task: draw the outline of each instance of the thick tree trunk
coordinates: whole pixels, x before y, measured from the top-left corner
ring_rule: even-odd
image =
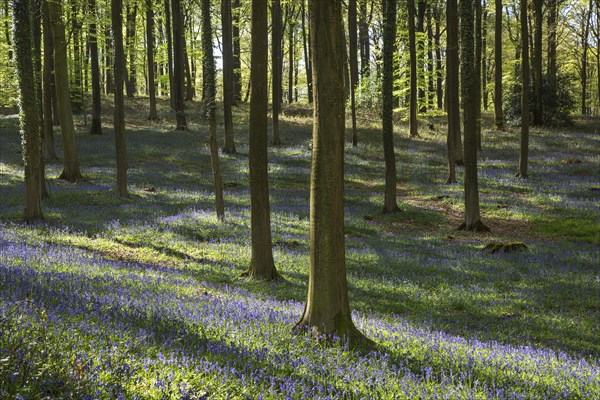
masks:
[[[173,31],[173,84],[174,88],[173,93],[175,97],[174,101],[176,117],[176,130],[187,130],[187,125],[185,112],[184,93],[184,32],[184,28],[180,0],[171,0],[171,8]]]
[[[348,7],[349,54],[350,74],[350,92],[351,108],[352,130],[352,143],[353,147],[356,147],[358,143],[356,113],[356,91],[358,84],[358,60],[357,53],[358,49],[357,20],[357,5],[356,0],[348,0]]]
[[[481,77],[482,97],[482,101],[483,109],[487,111],[488,109],[488,91],[487,87],[488,81],[488,69],[487,46],[487,37],[488,15],[488,3],[484,0],[482,14],[482,59],[481,68],[482,72]]]
[[[40,154],[40,161],[39,165],[40,171],[40,193],[42,200],[51,197],[47,189],[46,182],[45,165],[43,143],[44,145],[44,139],[43,135],[45,127],[44,112],[42,93],[42,26],[41,22],[42,14],[42,0],[31,0],[32,13],[32,35],[34,47],[34,63],[36,94],[36,99],[38,111],[38,118],[40,138],[40,144],[39,148]]]
[[[114,79],[115,83],[114,100],[114,113],[113,117],[116,153],[116,185],[119,196],[124,197],[128,196],[127,179],[127,164],[124,109],[124,93],[123,93],[125,77],[125,54],[123,46],[122,22],[122,16],[123,0],[111,0],[112,21],[112,30],[114,49]]]
[[[448,123],[447,142],[448,170],[447,184],[456,183],[456,175],[455,168],[459,155],[462,162],[462,147],[460,141],[460,113],[459,90],[459,43],[458,20],[457,0],[447,0],[447,37],[446,60],[446,98]]]
[[[241,59],[240,36],[240,0],[233,0],[232,26],[233,46],[233,68],[234,72],[233,77],[234,82],[233,84],[234,90],[233,101],[235,105],[242,100],[242,82]]]
[[[43,116],[44,124],[43,135],[45,143],[46,153],[46,160],[53,161],[58,159],[55,149],[53,130],[53,99],[55,92],[53,73],[54,64],[52,35],[50,25],[47,2],[43,0],[42,5],[43,44],[44,50],[43,56],[44,60],[43,67]]]
[[[415,22],[415,11],[414,0],[407,0],[408,14],[409,45],[410,67],[410,93],[409,116],[409,137],[418,137],[418,123],[417,119],[418,103],[418,88],[417,81],[418,77],[417,70],[417,56],[416,45]]]
[[[529,73],[530,68],[529,61],[529,46],[526,44],[529,37],[528,29],[527,16],[528,9],[527,4],[527,0],[521,0],[520,8],[521,16],[521,41],[522,45],[521,56],[521,118],[521,126],[520,145],[518,177],[524,178],[528,178],[528,158],[529,136],[529,102],[528,98],[529,90]]]
[[[502,106],[503,98],[503,75],[502,56],[503,52],[502,41],[502,0],[495,0],[495,24],[494,33],[495,41],[494,45],[495,49],[494,59],[495,65],[494,100],[494,120],[496,129],[502,131],[504,128],[504,119]]]
[[[272,75],[272,128],[273,134],[272,145],[279,145],[281,142],[279,134],[279,117],[281,101],[281,86],[282,82],[281,75],[281,24],[281,11],[280,0],[271,0],[271,7],[272,26],[271,33],[271,59],[272,65],[271,69]]]
[[[385,0],[384,19],[383,48],[383,79],[382,86],[383,102],[382,109],[383,141],[385,165],[385,192],[383,213],[389,213],[400,211],[397,204],[396,187],[397,183],[396,172],[396,163],[393,139],[393,115],[394,59],[396,32],[396,0]]]
[[[128,3],[126,7],[126,45],[129,62],[129,67],[128,72],[129,72],[126,83],[126,89],[127,97],[132,98],[134,97],[137,90],[137,75],[135,59],[136,55],[135,49],[136,45],[136,31],[137,3],[132,4]]]
[[[156,101],[156,90],[154,73],[155,69],[154,54],[154,13],[152,0],[146,0],[146,42],[147,50],[146,48],[147,56],[148,84],[149,106],[149,111],[148,120],[158,120]]]
[[[474,44],[474,0],[462,0],[460,4],[460,16],[461,58],[461,85],[463,101],[464,158],[465,170],[464,184],[465,204],[464,221],[459,228],[471,231],[485,231],[490,230],[482,223],[480,215],[477,168],[477,147],[476,126],[477,90],[475,73]]]
[[[203,58],[204,70],[205,74],[204,79],[205,83],[203,89],[207,92],[203,95],[205,103],[204,109],[209,123],[209,143],[215,192],[215,198],[217,219],[222,221],[225,218],[224,211],[223,186],[220,169],[218,145],[217,139],[216,104],[216,97],[215,68],[213,55],[212,34],[210,6],[210,0],[202,0],[202,36]],[[231,38],[228,34],[229,48],[230,53],[232,43]],[[231,9],[229,3],[229,18]],[[229,29],[231,25],[229,20]],[[223,10],[227,7],[222,7]]]
[[[349,305],[345,261],[344,228],[344,150],[345,108],[343,79],[342,32],[341,2],[309,0],[310,13],[311,45],[313,49],[314,72],[313,77],[315,96],[313,135],[313,148],[310,199],[310,266],[307,299],[303,314],[296,328],[301,331],[306,330],[329,336],[337,336],[352,346],[364,344],[368,341],[353,324]]]
[[[543,84],[542,79],[542,65],[543,67],[542,52],[543,10],[543,6],[544,0],[533,0],[535,25],[534,38],[533,70],[534,84],[534,98],[533,121],[533,125],[540,126],[543,122],[543,114],[542,91]]]
[[[251,210],[252,257],[249,269],[242,275],[255,279],[273,280],[279,277],[273,260],[270,215],[270,211],[267,158],[268,96],[268,80],[267,76],[268,64],[268,37],[267,0],[252,0],[251,23],[251,75],[250,79],[251,89],[249,132],[249,163]]]
[[[231,0],[221,0],[222,22],[223,52],[223,94],[224,120],[225,142],[223,149],[223,153],[234,154],[236,151],[233,130],[232,105],[234,102],[234,84],[235,86],[233,58],[234,59],[233,51],[232,22],[232,15]]]
[[[43,219],[41,204],[41,187],[43,183],[41,149],[40,120],[37,87],[35,83],[37,78],[34,66],[32,27],[32,12],[30,0],[13,0],[12,5],[13,16],[14,54],[20,97],[20,118],[22,145],[22,152],[24,164],[25,195],[24,220],[28,222]]]
[[[48,7],[54,46],[54,66],[57,98],[62,136],[63,150],[63,170],[58,178],[71,182],[75,182],[81,179],[81,174],[76,150],[75,133],[69,88],[68,75],[68,67],[66,46],[65,29],[62,19],[62,9],[60,1],[48,1]]]
[[[481,85],[482,63],[482,13],[481,0],[475,0],[475,51],[474,55],[475,65],[474,73],[475,97],[476,130],[477,150],[481,151],[482,148],[481,143]]]
[[[97,18],[96,1],[94,0],[88,0],[88,5],[90,12],[91,21],[89,25],[89,51],[91,62],[92,94],[92,117],[90,134],[95,135],[102,135],[101,116],[101,111],[100,76],[98,50],[96,23]]]

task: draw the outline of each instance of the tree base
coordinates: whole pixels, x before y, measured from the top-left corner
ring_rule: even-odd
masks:
[[[389,209],[386,207],[383,208],[382,213],[384,215],[388,214],[392,214],[397,213],[403,211],[396,205]]]
[[[510,252],[521,251],[525,251],[529,247],[522,242],[492,242],[483,247],[482,251],[492,254],[503,252],[505,253]]]
[[[236,152],[237,152],[235,147],[227,148],[229,147],[223,147],[221,151],[224,154],[230,154],[228,155],[236,154]]]
[[[522,179],[528,179],[528,174],[524,174],[520,172],[519,172],[515,174],[515,177]]]
[[[456,229],[459,230],[478,232],[489,232],[490,228],[485,225],[481,220],[477,220],[477,221],[471,224],[467,225],[465,221]]]
[[[309,335],[321,343],[328,345],[334,345],[341,342],[342,346],[347,346],[348,349],[355,350],[371,351],[376,349],[377,345],[375,342],[367,337],[355,327],[352,321],[346,321],[342,323],[337,322],[338,327],[335,331],[328,333],[320,332],[318,328],[309,324],[304,317],[301,321],[297,323],[293,330],[295,334]]]
[[[265,275],[261,274],[249,267],[249,269],[239,275],[239,276],[248,280],[266,281],[273,282],[279,282],[284,281],[283,277],[279,274],[277,270],[273,267],[271,273]]]
[[[79,181],[83,178],[82,177],[81,173],[78,171],[71,171],[63,170],[59,176],[58,177],[59,180],[63,180],[67,182],[74,183]]]
[[[446,181],[445,180],[445,184],[453,184],[457,183],[457,181],[455,177],[448,177]]]

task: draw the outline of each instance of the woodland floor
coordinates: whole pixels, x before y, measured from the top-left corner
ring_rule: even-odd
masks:
[[[114,141],[109,100],[105,99],[102,136],[89,136],[89,117],[76,116],[78,153],[84,180],[74,185],[56,179],[62,169],[59,161],[46,165],[51,198],[44,202],[45,221],[34,225],[22,225],[23,177],[17,116],[0,116],[0,333],[0,395],[34,398],[42,395],[143,398],[411,398],[600,398],[600,119],[576,119],[573,127],[531,130],[529,180],[516,179],[519,127],[500,132],[489,129],[489,114],[484,113],[483,150],[479,155],[479,184],[483,222],[492,229],[488,234],[456,231],[462,219],[463,185],[446,185],[445,118],[437,112],[420,116],[420,137],[409,140],[402,112],[397,115],[395,138],[400,213],[382,215],[384,176],[380,126],[375,111],[363,110],[359,113],[359,147],[346,146],[346,250],[350,300],[358,327],[381,346],[379,353],[357,354],[338,346],[328,347],[290,333],[302,310],[308,276],[308,193],[310,173],[311,111],[303,104],[285,108],[281,120],[282,145],[269,148],[269,162],[274,258],[285,281],[273,284],[239,279],[250,262],[250,226],[248,172],[247,105],[237,106],[234,119],[237,154],[220,156],[225,190],[226,222],[218,222],[215,216],[206,122],[201,120],[199,103],[188,103],[189,132],[174,132],[174,117],[160,101],[160,122],[147,122],[146,98],[126,101],[130,198],[120,199],[114,191]],[[524,242],[526,251],[490,254],[482,249],[490,242]],[[60,129],[55,129],[55,139],[60,157]]]

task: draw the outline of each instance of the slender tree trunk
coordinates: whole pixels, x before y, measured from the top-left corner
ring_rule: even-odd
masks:
[[[582,46],[581,65],[581,83],[582,87],[581,96],[581,111],[582,115],[588,115],[587,102],[588,93],[587,95],[588,83],[588,56],[589,44],[588,42],[589,38],[590,22],[592,11],[592,0],[590,0],[588,10],[584,12],[582,20],[581,45]]]
[[[436,66],[436,90],[437,106],[438,110],[443,110],[443,100],[444,96],[443,83],[443,70],[441,44],[440,40],[441,36],[440,28],[441,22],[440,12],[437,8],[434,13],[435,25],[436,25],[434,38],[435,40]]]
[[[128,167],[127,163],[125,129],[124,104],[124,93],[123,93],[125,77],[125,52],[123,47],[122,18],[123,0],[111,0],[112,21],[112,29],[114,49],[114,79],[115,83],[114,100],[114,113],[113,117],[116,153],[116,183],[118,195],[124,197],[128,197],[127,178],[127,171]]]
[[[192,73],[192,69],[190,63],[190,59],[188,56],[187,46],[184,39],[183,43],[184,47],[183,53],[185,72],[185,101],[193,101],[194,96],[195,92]]]
[[[475,51],[474,55],[475,59],[474,81],[476,98],[475,99],[476,127],[477,149],[480,152],[482,148],[481,143],[481,88],[482,62],[482,13],[481,0],[474,0],[475,4]]]
[[[418,77],[417,70],[417,59],[415,27],[415,11],[414,0],[407,0],[408,14],[409,45],[410,65],[410,93],[409,116],[409,136],[413,138],[418,136],[418,123],[417,119],[418,103],[418,90],[417,81]]]
[[[68,78],[68,69],[66,45],[65,30],[64,24],[62,21],[62,10],[61,3],[55,0],[49,0],[48,4],[49,16],[53,38],[54,50],[54,59],[55,63],[54,67],[59,115],[62,135],[63,149],[63,170],[58,179],[75,182],[81,179],[81,174],[76,150],[75,133]]]
[[[211,156],[211,162],[215,191],[216,212],[218,220],[225,220],[224,209],[223,186],[220,169],[218,145],[217,140],[216,103],[216,89],[215,68],[213,55],[212,32],[210,6],[210,0],[202,0],[202,36],[203,58],[204,70],[205,74],[204,79],[204,90],[207,92],[203,95],[205,103],[204,109],[209,123],[209,144]],[[230,41],[228,45],[230,53],[232,42],[230,33],[227,40]],[[229,28],[231,27],[230,23],[231,9],[229,3]],[[231,65],[229,69],[231,73]],[[223,7],[224,12],[226,7]],[[229,53],[228,57],[232,56]],[[231,91],[228,96],[231,96]]]
[[[31,0],[32,13],[32,35],[34,46],[34,63],[36,94],[36,99],[38,111],[38,117],[40,140],[40,144],[39,148],[40,154],[40,161],[39,165],[40,171],[40,194],[42,199],[46,199],[50,197],[49,191],[47,190],[46,183],[44,152],[44,131],[45,127],[44,110],[42,91],[42,25],[41,21],[42,17],[42,0]]]
[[[462,0],[460,4],[461,69],[461,85],[464,108],[463,110],[464,150],[465,175],[464,180],[465,202],[464,222],[458,228],[471,231],[485,231],[490,230],[482,223],[480,215],[477,168],[477,147],[476,126],[477,90],[475,73],[474,30],[474,0]]]
[[[343,78],[342,29],[341,2],[309,0],[310,13],[311,45],[313,49],[314,72],[313,77],[315,96],[310,201],[310,266],[307,299],[303,314],[296,327],[300,331],[308,330],[329,336],[337,336],[352,346],[364,344],[368,341],[353,324],[349,305],[345,261],[344,226],[344,182],[343,178],[344,162],[344,151],[345,107]]]
[[[145,0],[146,8],[146,43],[148,78],[149,111],[148,120],[158,120],[156,101],[156,90],[154,73],[155,69],[154,54],[154,46],[155,42],[154,35],[154,19],[153,0]]]
[[[446,97],[448,125],[447,140],[448,171],[447,184],[456,183],[456,176],[455,167],[457,160],[457,147],[461,151],[460,135],[460,114],[459,91],[459,41],[457,0],[447,0],[447,37],[446,60]],[[462,150],[460,156],[462,161]]]
[[[252,257],[249,269],[242,275],[255,279],[273,280],[279,277],[273,260],[271,230],[267,159],[268,95],[268,80],[267,76],[268,64],[268,37],[267,0],[252,0],[251,23],[251,75],[250,79],[251,89],[249,132],[249,164],[251,207]]]
[[[306,0],[302,0],[302,27],[303,39],[304,55],[305,67],[307,82],[307,92],[309,105],[313,102],[312,77],[311,63],[310,50],[310,46],[308,45],[306,23],[307,16],[306,13],[305,4]]]
[[[358,143],[356,113],[356,91],[358,83],[358,62],[357,53],[358,49],[357,20],[357,5],[356,0],[348,0],[348,14],[349,48],[350,80],[351,113],[352,125],[352,143],[353,147],[356,147]]]
[[[92,94],[92,117],[90,134],[95,135],[102,135],[101,116],[101,111],[100,76],[98,50],[96,23],[97,18],[96,1],[94,0],[88,0],[88,5],[90,12],[91,21],[89,25],[89,51],[91,62]]]
[[[279,145],[281,142],[279,134],[279,118],[281,99],[281,77],[280,73],[281,69],[280,65],[282,61],[281,58],[281,11],[280,0],[271,0],[272,34],[271,38],[272,84],[272,124],[273,136],[272,145]]]
[[[529,60],[529,46],[526,44],[529,37],[528,29],[527,16],[528,11],[527,0],[521,0],[520,6],[521,30],[521,41],[522,45],[521,54],[521,82],[522,86],[521,93],[521,130],[520,143],[519,166],[517,176],[523,178],[528,178],[528,158],[529,136],[529,102],[528,98],[529,90],[529,73],[530,69]]]
[[[535,24],[534,37],[533,71],[534,81],[534,99],[533,122],[534,125],[539,126],[543,124],[543,114],[542,91],[543,86],[542,77],[542,69],[543,64],[542,57],[542,42],[543,20],[543,6],[544,0],[533,0]]]
[[[557,66],[557,0],[548,0],[547,5],[547,23],[548,27],[547,38],[547,58],[548,66],[547,64],[548,87],[549,92],[548,95],[549,98],[556,98]]]
[[[234,82],[233,86],[234,90],[233,101],[235,105],[242,100],[242,82],[241,59],[240,36],[240,0],[233,0],[232,26],[233,44],[233,68],[234,72],[233,76]]]
[[[482,93],[483,109],[487,111],[488,109],[488,91],[487,86],[488,82],[487,45],[487,37],[488,15],[488,6],[487,1],[484,0],[483,6],[482,23],[482,73],[481,77],[482,81]]]
[[[8,48],[8,59],[9,61],[13,59],[13,46],[11,36],[10,24],[9,5],[9,0],[4,0],[4,17],[5,15],[4,23],[4,27],[5,41]]]
[[[394,58],[396,34],[396,0],[385,0],[384,14],[383,53],[383,79],[382,86],[383,102],[382,109],[383,141],[385,165],[385,192],[383,213],[389,213],[399,211],[396,194],[397,192],[396,163],[393,139],[393,114],[394,62]]]
[[[369,29],[367,9],[367,0],[359,0],[359,20],[358,24],[359,34],[359,44],[361,59],[361,79],[370,76],[370,52]]]
[[[137,90],[137,75],[135,59],[136,57],[135,47],[136,43],[136,31],[137,3],[132,4],[128,3],[126,7],[126,44],[129,61],[129,75],[126,82],[126,89],[127,97],[132,98],[134,97]]]
[[[428,8],[427,13],[427,36],[428,40],[427,45],[427,72],[428,92],[427,101],[428,107],[432,107],[434,103],[435,89],[434,85],[435,61],[433,55],[433,34],[432,15],[431,8]]]
[[[40,120],[36,79],[39,79],[34,68],[34,55],[31,51],[34,47],[32,33],[33,26],[31,4],[29,0],[12,0],[13,22],[14,55],[20,96],[20,119],[25,187],[25,204],[23,217],[25,221],[32,222],[43,218],[41,203],[41,188],[43,184],[41,148]]]
[[[46,160],[53,161],[58,159],[55,149],[53,130],[53,106],[52,102],[55,91],[53,75],[54,62],[53,53],[53,46],[47,2],[43,0],[42,5],[42,14],[44,58],[43,69],[43,116],[44,123],[43,136],[45,141],[46,155]]]
[[[504,119],[502,106],[503,100],[503,75],[502,56],[503,52],[502,41],[502,0],[495,0],[495,41],[494,45],[495,49],[494,59],[495,65],[494,100],[494,120],[496,129],[502,131],[504,128]]]
[[[187,125],[185,112],[184,93],[184,33],[183,31],[184,27],[182,17],[180,0],[171,0],[171,8],[173,31],[173,81],[175,100],[176,126],[176,130],[187,130]]]
[[[104,48],[105,52],[105,77],[106,75],[105,84],[105,94],[109,94],[114,93],[113,66],[113,58],[114,56],[113,51],[113,47],[111,31],[110,27],[105,27],[105,44]]]
[[[416,41],[416,51],[415,49],[416,57],[418,90],[417,92],[419,108],[419,112],[423,113],[427,112],[427,100],[425,88],[425,45],[424,41],[425,31],[425,15],[428,5],[426,0],[416,0],[416,22],[415,31],[420,33]]]
[[[294,74],[293,76],[294,68],[293,69],[295,53],[294,55],[294,45],[295,47],[294,39],[295,21],[294,23],[295,15],[295,8],[288,4],[287,7],[292,10],[288,12],[290,19],[288,22],[289,31],[288,32],[288,104],[294,103],[293,102]]]
[[[69,39],[73,44],[73,68],[71,69],[72,75],[71,96],[72,109],[75,114],[81,114],[83,110],[82,71],[82,62],[80,40],[81,42],[81,23],[78,17],[78,10],[79,6],[78,2],[71,0],[71,30]]]
[[[234,140],[233,127],[232,106],[235,97],[234,92],[235,79],[234,78],[234,62],[232,28],[232,15],[231,0],[221,0],[222,22],[223,52],[223,97],[224,119],[225,143],[223,149],[223,153],[234,154],[236,151]]]
[[[173,36],[171,12],[171,0],[164,0],[164,10],[165,14],[164,16],[166,37],[167,43],[167,61],[168,65],[169,85],[169,91],[170,105],[172,110],[176,112],[176,103],[177,99],[176,90],[176,85],[173,68],[174,64],[173,41]]]

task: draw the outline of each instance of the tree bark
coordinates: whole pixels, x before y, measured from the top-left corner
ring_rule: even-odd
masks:
[[[419,36],[416,40],[416,48],[415,52],[416,56],[418,89],[417,94],[418,96],[419,112],[423,113],[427,112],[427,99],[425,87],[425,44],[424,40],[425,30],[425,15],[428,7],[427,0],[416,0],[416,20],[415,31],[419,32]]]
[[[407,0],[408,14],[409,47],[410,65],[410,93],[409,116],[409,136],[414,138],[418,136],[418,123],[417,119],[418,103],[418,88],[417,81],[418,77],[417,70],[417,60],[415,26],[415,9],[414,0]]]
[[[547,63],[548,61],[547,69],[549,98],[555,98],[556,94],[557,68],[557,0],[548,0],[547,5],[547,23],[548,27],[547,38]]]
[[[279,134],[279,117],[281,101],[281,86],[282,82],[281,75],[281,24],[281,11],[280,0],[271,0],[271,7],[272,26],[271,33],[271,57],[272,65],[271,69],[272,75],[272,128],[273,134],[272,145],[279,145],[281,142]]]
[[[482,223],[480,215],[477,168],[477,145],[476,128],[477,88],[475,80],[474,37],[474,0],[462,0],[460,4],[461,69],[461,87],[463,102],[464,157],[465,171],[464,183],[465,201],[464,221],[458,229],[473,231],[485,231],[490,230]]]
[[[302,0],[302,27],[303,39],[304,55],[305,67],[307,83],[307,89],[308,101],[311,105],[313,101],[312,78],[311,58],[310,51],[310,46],[306,43],[309,41],[306,26],[306,22],[307,17],[305,4],[306,0]]]
[[[187,130],[187,125],[185,112],[184,93],[184,32],[184,27],[182,19],[181,7],[180,0],[171,0],[171,10],[173,30],[173,84],[174,88],[173,93],[175,97],[174,101],[176,117],[176,130]]]
[[[436,27],[434,36],[435,42],[436,64],[436,92],[437,106],[438,110],[443,110],[443,100],[444,96],[443,83],[443,69],[441,45],[441,20],[440,13],[438,7],[434,11],[434,18]]]
[[[495,66],[494,100],[494,120],[496,129],[502,131],[504,128],[504,119],[502,106],[503,100],[503,75],[502,56],[503,52],[502,39],[502,0],[495,0],[495,40],[494,46],[495,50],[494,58]]]
[[[112,71],[113,71],[113,59],[114,55],[112,51],[113,47],[112,41],[111,30],[109,26],[107,26],[104,31],[105,33],[105,47],[104,45],[105,55],[104,59],[105,61],[105,94],[109,94],[114,93],[114,83]]]
[[[288,24],[288,89],[288,104],[293,103],[294,74],[294,67],[293,69],[295,55],[294,51],[295,45],[294,41],[295,21],[295,7],[287,4],[288,11],[287,13],[289,17]]]
[[[13,0],[12,4],[13,18],[13,30],[14,54],[20,97],[20,120],[22,144],[22,152],[24,165],[25,195],[25,204],[23,217],[26,222],[31,222],[44,218],[41,206],[41,187],[43,183],[42,169],[40,120],[36,80],[39,79],[34,68],[34,62],[32,28],[32,8],[29,0]]]
[[[56,154],[53,131],[53,97],[55,98],[55,91],[53,75],[54,62],[53,53],[53,45],[48,10],[47,2],[43,0],[42,5],[43,46],[44,48],[43,59],[43,116],[44,124],[43,135],[45,143],[46,153],[46,160],[50,161],[54,161],[58,159]]]
[[[78,17],[78,11],[79,5],[75,0],[71,0],[71,29],[69,41],[73,42],[73,67],[71,71],[72,75],[71,96],[72,109],[75,114],[81,114],[83,110],[82,69],[81,43],[82,24]]]
[[[455,167],[458,161],[462,161],[462,146],[460,140],[460,113],[459,90],[459,34],[457,0],[447,0],[447,38],[446,61],[446,98],[448,123],[447,142],[448,170],[447,184],[456,183],[456,176]]]
[[[544,0],[533,0],[535,25],[534,26],[534,44],[533,65],[534,87],[534,98],[533,121],[533,125],[540,126],[543,122],[543,114],[542,91],[543,86],[542,77],[543,64],[542,55],[542,42],[543,20],[543,6]]]
[[[116,157],[116,186],[118,195],[124,197],[128,197],[127,178],[127,164],[124,109],[124,93],[123,93],[125,77],[125,52],[123,47],[122,20],[122,16],[123,0],[111,0],[111,17],[114,52],[114,79],[115,83],[114,100],[114,110],[113,119],[115,139]]]
[[[396,163],[393,139],[393,112],[394,100],[393,96],[394,80],[394,58],[396,34],[396,0],[385,0],[384,18],[383,49],[383,79],[382,86],[383,102],[382,109],[383,141],[385,165],[385,187],[384,204],[383,213],[389,213],[399,211],[396,194],[397,192]]]
[[[170,105],[172,110],[176,112],[176,85],[174,75],[173,67],[174,63],[173,42],[172,17],[171,16],[171,0],[164,0],[164,8],[165,16],[164,14],[165,29],[167,45],[167,58],[169,81],[169,91]]]
[[[146,44],[148,77],[147,75],[148,82],[149,110],[148,120],[158,120],[156,101],[156,90],[154,73],[155,69],[154,54],[154,17],[153,0],[145,0],[146,8]]]
[[[358,49],[357,20],[357,5],[356,0],[348,0],[348,7],[349,54],[350,74],[350,86],[351,108],[352,130],[352,143],[353,147],[357,147],[358,142],[356,113],[356,91],[358,84],[358,60],[357,53]]]
[[[528,178],[528,158],[529,136],[529,102],[528,98],[529,90],[529,73],[530,69],[529,60],[529,47],[527,41],[529,37],[527,19],[528,21],[527,12],[528,14],[527,0],[521,0],[520,6],[521,18],[520,24],[521,30],[521,80],[521,129],[520,142],[519,167],[517,177],[524,178]]]
[[[210,0],[202,0],[202,36],[203,58],[204,70],[205,74],[204,79],[205,83],[204,88],[207,92],[203,95],[205,103],[204,109],[209,123],[209,143],[215,192],[215,200],[217,219],[223,221],[225,217],[224,212],[223,186],[220,169],[219,156],[217,137],[216,106],[216,96],[215,69],[213,53],[212,32],[210,6]],[[231,47],[231,36],[228,35],[229,47]],[[229,17],[230,15],[230,6],[229,8]]]
[[[88,5],[90,12],[91,21],[89,25],[89,51],[91,62],[92,98],[92,119],[91,123],[90,134],[95,135],[102,135],[101,116],[101,110],[100,77],[97,34],[97,28],[96,21],[97,19],[96,0],[88,0]]]
[[[251,75],[250,79],[251,91],[249,131],[249,164],[251,207],[252,257],[249,269],[242,275],[254,279],[274,280],[279,277],[273,260],[270,218],[270,212],[267,158],[268,94],[268,80],[267,76],[268,64],[268,37],[267,0],[252,0],[251,23]]]
[[[314,66],[313,78],[315,95],[310,201],[310,266],[307,299],[302,316],[295,329],[311,331],[328,336],[337,336],[352,346],[369,342],[353,324],[349,305],[345,261],[344,226],[344,157],[345,102],[343,81],[342,28],[341,2],[309,0],[311,40]]]
[[[483,4],[482,17],[482,57],[481,68],[482,72],[481,77],[482,97],[482,101],[483,109],[487,111],[488,109],[488,91],[487,87],[488,81],[488,69],[487,46],[487,38],[488,16],[488,5],[486,0],[484,0]]]
[[[370,76],[370,51],[369,30],[369,26],[367,8],[367,0],[359,0],[359,20],[358,24],[359,34],[359,43],[361,59],[361,79]]]
[[[132,6],[129,2],[126,7],[126,45],[129,62],[129,67],[128,72],[129,72],[126,83],[126,92],[128,98],[133,98],[137,90],[137,75],[135,59],[136,57],[135,47],[136,43],[136,21],[138,4],[134,2]]]
[[[68,67],[66,46],[65,29],[62,19],[62,10],[61,3],[55,0],[49,0],[48,4],[49,16],[53,38],[54,50],[54,66],[58,108],[62,135],[63,151],[63,170],[58,178],[64,180],[71,182],[75,182],[81,179],[81,174],[77,154],[75,138],[75,133],[69,88],[68,75]]]
[[[221,0],[222,22],[223,52],[223,97],[225,142],[222,152],[230,154],[234,154],[236,151],[234,140],[233,128],[232,105],[234,102],[234,87],[235,83],[234,74],[234,62],[232,28],[232,15],[231,0]]]
[[[482,64],[482,13],[481,0],[475,0],[475,51],[474,55],[475,65],[474,75],[475,97],[476,106],[475,104],[476,123],[475,127],[476,131],[477,149],[480,152],[482,148],[481,141],[481,86]]]
[[[232,26],[233,44],[233,66],[234,72],[233,76],[234,82],[233,86],[234,88],[233,102],[236,104],[242,100],[242,82],[241,59],[240,36],[240,0],[233,0]]]

